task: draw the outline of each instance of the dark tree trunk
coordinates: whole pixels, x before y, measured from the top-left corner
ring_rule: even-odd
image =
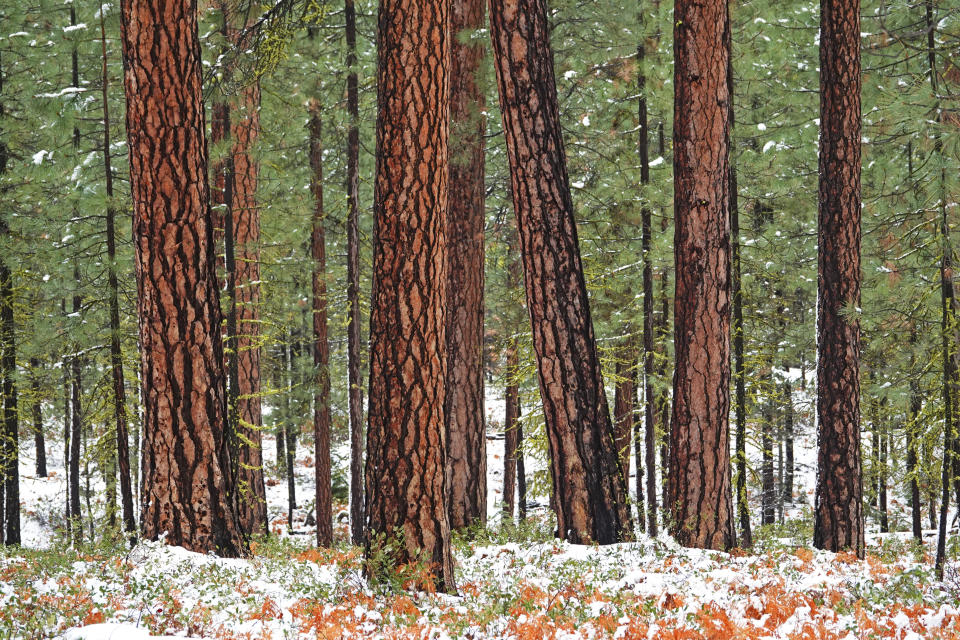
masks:
[[[728,424],[730,367],[730,257],[728,135],[729,17],[727,3],[719,0],[702,3],[678,0],[675,10],[675,106],[674,129],[676,299],[675,304],[675,365],[668,487],[672,534],[682,545],[727,550],[736,544],[732,502]]]
[[[875,508],[879,508],[879,473],[880,451],[880,432],[877,427],[875,413],[871,432],[870,467],[870,490],[867,499],[870,505]]]
[[[114,418],[116,434],[116,449],[120,482],[122,513],[124,528],[133,543],[136,528],[133,509],[133,498],[130,472],[128,428],[126,409],[126,398],[120,338],[119,288],[116,261],[116,235],[115,226],[116,210],[113,204],[113,186],[109,104],[108,99],[109,77],[107,65],[107,42],[104,17],[101,12],[100,20],[102,55],[102,95],[104,118],[104,158],[105,186],[108,203],[106,214],[106,233],[107,237],[109,305],[111,338],[110,347],[114,403]]]
[[[288,526],[292,531],[293,525],[293,514],[297,507],[296,499],[295,466],[299,429],[291,407],[290,392],[296,384],[294,378],[294,358],[292,342],[294,334],[290,333],[282,346],[281,354],[284,384],[288,391],[284,395],[284,407],[282,427],[285,431],[286,449],[286,461],[285,465],[288,494]]]
[[[775,524],[776,488],[773,459],[773,434],[774,410],[772,397],[766,397],[763,402],[763,406],[761,422],[761,481],[762,485],[761,496],[761,525]],[[772,389],[773,382],[768,374],[765,379],[767,390]]]
[[[484,98],[478,80],[485,48],[478,41],[465,39],[484,26],[484,0],[450,0],[451,65],[450,70],[450,104],[451,148],[459,150],[450,156],[448,209],[446,228],[447,246],[447,381],[446,385],[447,473],[450,525],[455,530],[486,521],[486,446],[484,416],[483,356],[484,228]]]
[[[371,337],[369,420],[367,437],[366,490],[368,534],[367,558],[378,553],[377,544],[386,543],[395,564],[424,560],[431,566],[439,589],[456,592],[447,512],[445,407],[446,349],[446,256],[445,231],[448,188],[449,68],[448,0],[381,0],[378,33],[378,75],[377,158],[374,210],[375,221],[370,333]],[[410,132],[417,132],[417,144],[409,143]]]
[[[661,503],[666,514],[668,502],[669,449],[670,435],[670,416],[671,408],[670,393],[666,388],[655,392],[654,398],[656,409],[659,415],[660,431],[661,489]],[[666,346],[669,334],[669,319],[670,299],[668,293],[668,286],[669,272],[665,268],[661,275],[661,309],[656,332],[658,337],[657,351],[661,354],[660,361],[656,369],[656,379],[662,381],[666,379],[668,364],[668,352]],[[663,220],[661,231],[665,231],[666,219]]]
[[[72,532],[71,495],[69,483],[71,443],[70,438],[72,432],[71,381],[70,363],[68,358],[64,357],[61,361],[63,376],[63,408],[64,478],[68,481],[64,497],[65,501],[64,521],[65,531],[69,539]],[[65,303],[61,300],[62,311],[65,316]]]
[[[18,402],[15,378],[16,372],[16,343],[15,332],[13,275],[7,263],[0,258],[0,373],[2,373],[2,403],[3,413],[2,446],[0,452],[0,477],[4,486],[0,498],[0,505],[4,505],[3,514],[3,541],[8,545],[20,544],[19,453],[19,445]],[[5,219],[0,219],[0,236],[8,235],[9,230]]]
[[[511,184],[524,267],[526,296],[532,327],[557,506],[558,535],[574,543],[615,543],[632,537],[626,488],[613,441],[613,430],[604,390],[580,256],[562,138],[545,0],[490,1],[490,22],[503,123],[511,175]]]
[[[80,468],[82,425],[83,418],[81,401],[82,389],[82,357],[78,354],[74,354],[71,358],[71,407],[72,411],[70,440],[69,489],[71,528],[74,544],[78,546],[82,543],[83,530],[80,497]],[[78,316],[81,309],[81,296],[74,294],[72,302],[72,312]],[[75,264],[74,269],[75,286],[79,289],[79,271]]]
[[[636,480],[636,495],[639,502],[643,493],[643,482],[646,481],[647,505],[647,533],[655,539],[658,534],[656,455],[656,421],[653,380],[654,366],[654,311],[653,274],[651,250],[652,242],[652,229],[651,210],[645,198],[641,207],[641,241],[643,264],[642,280],[643,294],[643,384],[644,412],[643,416],[644,432],[644,454],[646,465],[646,478],[638,474]],[[641,7],[640,16],[641,38],[637,46],[638,78],[638,147],[640,163],[640,181],[643,189],[650,183],[649,166],[649,131],[646,83],[644,63],[645,55],[643,11]],[[637,469],[640,469],[639,427],[635,435],[637,454]]]
[[[906,426],[906,445],[907,449],[906,468],[908,480],[912,520],[912,529],[914,538],[918,541],[922,540],[922,505],[918,475],[918,457],[917,453],[918,445],[918,419],[923,406],[918,383],[911,379],[910,388],[910,407],[908,419]]]
[[[862,558],[864,550],[864,529],[859,394],[860,329],[858,315],[848,312],[849,307],[860,305],[860,163],[861,151],[860,70],[860,1],[821,0],[820,80],[820,100],[821,120],[819,154],[818,351],[817,374],[818,466],[815,508],[814,547],[835,551],[848,548]]]
[[[516,455],[517,477],[518,521],[522,523],[526,519],[527,513],[527,488],[524,457],[523,450],[523,443],[524,439],[521,419],[522,411],[520,396],[518,392],[516,399],[516,415],[517,449]]]
[[[795,468],[794,451],[794,409],[792,399],[792,383],[787,379],[784,389],[784,439],[785,465],[782,491],[783,499],[787,504],[793,505]]]
[[[517,476],[517,452],[518,444],[517,440],[519,397],[519,390],[516,379],[518,364],[517,346],[515,339],[510,338],[506,356],[508,381],[505,390],[505,412],[504,431],[505,439],[504,450],[503,503],[504,512],[509,518],[513,518],[514,512]]]
[[[154,3],[143,0],[121,1],[131,189],[134,206],[134,231],[144,394],[144,535],[151,540],[167,531],[167,542],[196,551],[238,555],[244,546],[231,496],[229,448],[225,434],[226,396],[212,227],[208,203],[207,156],[201,86],[201,61],[195,2]]]
[[[350,508],[351,540],[354,545],[362,545],[365,539],[365,514],[363,476],[363,432],[364,428],[361,380],[360,306],[359,299],[359,142],[359,108],[356,45],[356,14],[354,0],[345,0],[346,41],[347,45],[347,102],[349,119],[347,159],[347,263],[348,333],[348,395],[351,451],[350,468]]]
[[[747,484],[745,369],[744,354],[741,249],[740,240],[738,184],[735,157],[731,153],[729,191],[729,212],[731,224],[731,266],[732,310],[732,337],[734,354],[735,420],[735,441],[737,514],[740,530],[740,545],[744,548],[752,547],[752,535]],[[734,81],[731,49],[728,64],[729,124],[729,136],[732,141],[735,124],[734,95]]]
[[[878,497],[878,504],[880,512],[880,533],[887,533],[889,529],[888,500],[887,490],[888,434],[885,429],[881,429],[879,448],[879,458],[878,481],[879,486]]]
[[[621,355],[616,364],[616,378],[614,398],[614,443],[623,475],[625,486],[629,486],[629,477],[631,450],[630,446],[633,428],[636,390],[634,381],[636,353],[632,346],[628,345],[621,350]],[[642,468],[642,463],[638,468]]]
[[[325,214],[323,202],[322,141],[322,127],[319,102],[313,100],[310,106],[310,163],[312,171],[312,189],[315,200],[311,239],[311,245],[313,261],[312,293],[314,361],[316,379],[313,423],[315,447],[315,468],[317,545],[329,548],[333,543],[333,527],[330,444],[330,431],[331,423],[329,401],[330,390],[327,318],[326,264],[325,251]]]
[[[33,402],[32,407],[32,414],[36,459],[36,477],[47,477],[47,466],[43,422],[41,392],[39,376],[40,363],[38,358],[31,358],[30,363],[31,374],[30,379]]]

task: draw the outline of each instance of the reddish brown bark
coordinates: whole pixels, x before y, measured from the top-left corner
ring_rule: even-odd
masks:
[[[635,352],[632,347],[628,347],[623,350],[623,356],[627,360],[619,359],[616,365],[616,374],[617,378],[614,396],[614,441],[621,468],[623,470],[625,487],[629,485],[629,476],[631,448],[630,448],[633,426],[636,390],[634,378],[635,370]]]
[[[613,439],[613,431],[598,359],[580,255],[561,131],[551,48],[549,42],[546,4],[544,0],[490,1],[490,21],[500,100],[525,277],[526,298],[531,321],[557,506],[558,534],[573,543],[613,543],[629,538],[631,531],[627,494]]]
[[[819,151],[818,298],[817,422],[818,426],[818,466],[815,509],[814,544],[817,548],[832,550],[850,549],[862,558],[864,551],[864,523],[862,499],[862,467],[860,445],[860,378],[859,374],[860,332],[858,314],[852,310],[860,305],[860,168],[861,146],[860,79],[860,1],[821,0],[820,71],[820,102],[821,118]]]
[[[445,480],[445,359],[446,257],[445,234],[448,171],[449,53],[447,0],[381,0],[378,33],[378,80],[377,161],[374,208],[374,235],[369,412],[366,471],[368,559],[382,542],[396,564],[423,560],[430,565],[440,589],[455,592]]]
[[[677,277],[675,299],[675,352],[674,393],[670,437],[667,509],[671,512],[671,534],[684,546],[720,549],[732,548],[736,541],[733,519],[728,426],[730,366],[730,247],[728,205],[729,172],[728,161],[728,38],[729,20],[727,3],[721,0],[702,2],[678,0],[675,10],[675,69],[674,162],[675,260]]]
[[[244,545],[229,496],[230,457],[223,431],[226,413],[223,355],[219,329],[221,320],[208,203],[207,166],[200,52],[195,2],[154,3],[143,0],[125,0],[121,3],[131,189],[134,206],[134,232],[143,378],[144,424],[144,488],[143,525],[145,537],[155,539],[166,531],[168,542],[197,551],[237,555]]]
[[[313,175],[311,185],[315,201],[311,239],[312,256],[314,261],[312,282],[313,308],[314,363],[316,371],[316,391],[314,397],[314,413],[315,469],[317,537],[317,545],[328,547],[333,544],[332,513],[330,439],[330,407],[329,350],[327,324],[327,307],[325,241],[324,222],[322,156],[322,126],[319,103],[315,100],[310,103],[310,162]]]
[[[451,59],[450,85],[451,148],[459,150],[450,156],[447,226],[447,390],[446,403],[447,437],[447,480],[449,492],[449,513],[451,527],[457,529],[486,521],[486,446],[484,416],[483,368],[484,214],[484,98],[478,83],[478,75],[485,48],[477,41],[467,39],[484,25],[484,0],[450,0]]]

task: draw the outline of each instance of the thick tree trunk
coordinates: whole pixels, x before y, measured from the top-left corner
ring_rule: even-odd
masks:
[[[238,555],[244,547],[230,495],[230,456],[225,435],[226,396],[220,328],[221,320],[208,201],[207,156],[201,86],[201,62],[195,1],[156,4],[145,0],[123,0],[121,4],[132,200],[134,204],[134,231],[144,394],[144,535],[151,540],[167,531],[167,542],[201,552],[215,551],[225,555]]]
[[[345,0],[345,12],[347,55],[347,102],[349,119],[347,159],[347,276],[348,320],[348,393],[351,452],[350,465],[350,510],[351,540],[354,545],[362,545],[365,539],[365,514],[363,476],[363,432],[364,428],[360,362],[361,358],[359,284],[359,109],[356,45],[356,14],[354,0]]]
[[[503,508],[505,513],[509,518],[513,518],[514,512],[517,476],[518,421],[519,391],[516,379],[518,363],[516,340],[510,337],[506,355],[508,380],[505,390],[505,413],[504,430],[505,440],[504,451],[503,500]]]
[[[554,492],[557,497],[558,534],[573,543],[615,543],[632,537],[626,487],[613,440],[613,430],[604,390],[580,256],[562,137],[545,0],[490,1],[490,21],[502,115],[511,175],[511,184],[524,268],[527,305],[530,314],[550,455]]]
[[[445,407],[446,349],[446,249],[445,232],[448,185],[449,73],[448,0],[381,0],[378,33],[378,73],[377,164],[375,184],[374,277],[371,303],[371,341],[369,419],[367,438],[366,487],[368,533],[367,558],[377,553],[382,542],[397,565],[422,559],[431,565],[439,589],[455,592],[445,480],[446,458]],[[409,141],[415,131],[415,145]]]
[[[858,316],[848,310],[860,305],[860,161],[861,153],[860,70],[860,1],[821,0],[820,89],[821,120],[819,154],[818,350],[817,379],[818,468],[815,508],[814,547],[835,551],[848,548],[862,558],[864,551],[864,529],[859,394],[860,329]]]
[[[450,70],[450,104],[451,148],[459,150],[450,156],[448,210],[446,227],[447,245],[447,389],[445,414],[447,423],[447,475],[450,525],[455,530],[486,521],[486,451],[483,372],[484,212],[484,100],[478,78],[485,49],[478,40],[468,38],[475,32],[484,28],[484,0],[450,0],[451,65]]]
[[[41,392],[39,376],[40,362],[38,358],[30,358],[30,372],[31,392],[33,401],[32,406],[32,415],[36,461],[36,477],[47,477],[47,471],[45,439],[43,420]]]
[[[114,418],[116,434],[118,468],[120,481],[122,513],[124,528],[133,542],[136,526],[133,509],[133,499],[130,473],[128,427],[125,389],[120,338],[119,289],[116,261],[116,236],[115,225],[116,211],[112,203],[113,189],[109,103],[108,99],[109,77],[107,65],[107,42],[104,18],[102,10],[100,19],[102,56],[102,97],[104,116],[104,164],[106,192],[109,201],[106,212],[106,238],[108,257],[108,283],[111,339],[110,344],[111,366],[114,400]]]
[[[317,545],[329,548],[333,543],[333,528],[330,444],[331,423],[329,401],[330,393],[326,274],[322,156],[322,127],[319,102],[313,100],[310,105],[310,163],[312,171],[312,189],[315,200],[311,239],[311,246],[313,261],[312,295],[314,356],[316,375],[313,424],[315,447],[315,497],[317,528]]]
[[[730,256],[728,136],[729,108],[728,65],[729,53],[729,20],[727,3],[719,0],[702,3],[678,0],[675,11],[675,109],[674,128],[676,301],[675,306],[675,364],[668,487],[672,534],[682,545],[727,550],[736,544],[732,499],[728,424],[730,367]]]

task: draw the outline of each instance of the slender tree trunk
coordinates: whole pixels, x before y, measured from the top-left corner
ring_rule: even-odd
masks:
[[[761,525],[769,525],[775,523],[776,492],[773,461],[773,423],[774,419],[773,400],[770,396],[764,398],[761,423],[761,479],[762,483],[761,502]],[[767,389],[772,388],[773,382],[768,374],[765,379]]]
[[[310,105],[310,163],[313,174],[312,189],[315,201],[311,239],[313,262],[313,320],[314,364],[316,371],[316,382],[314,398],[315,483],[316,495],[317,545],[329,548],[333,544],[331,479],[330,434],[331,423],[329,401],[330,390],[327,318],[326,264],[325,249],[325,213],[323,205],[322,132],[319,103],[314,99]]]
[[[484,231],[484,100],[479,74],[484,54],[482,41],[469,38],[484,27],[484,0],[450,0],[451,65],[450,70],[450,106],[451,148],[459,150],[450,156],[448,210],[446,226],[447,251],[447,380],[446,385],[447,473],[450,525],[455,530],[486,521],[486,444],[484,418],[483,353]]]
[[[625,486],[629,486],[629,472],[630,468],[631,440],[633,426],[636,390],[634,380],[636,353],[631,344],[622,348],[616,364],[616,378],[614,398],[614,443],[623,475]]]
[[[668,482],[669,468],[670,416],[671,408],[670,393],[667,388],[655,393],[655,403],[659,416],[660,431],[658,435],[660,440],[661,480],[661,501],[665,514],[668,508]],[[661,309],[657,328],[658,344],[656,348],[660,354],[660,360],[656,370],[656,380],[666,381],[668,362],[668,352],[666,346],[669,333],[669,321],[670,300],[668,292],[669,271],[665,268],[661,275]],[[665,218],[661,230],[665,232],[666,222]]]
[[[888,498],[887,492],[888,436],[886,429],[881,429],[878,478],[879,487],[878,498],[880,514],[880,532],[885,533],[889,532]]]
[[[652,213],[648,203],[648,197],[644,193],[641,209],[641,246],[643,262],[642,282],[643,290],[643,341],[644,453],[646,462],[647,526],[647,533],[655,539],[658,534],[658,523],[656,463],[656,421],[653,380],[654,368],[654,301],[652,255]],[[644,42],[645,32],[642,5],[640,13],[641,38],[637,45],[638,78],[638,142],[641,189],[647,189],[650,182],[649,167],[649,131],[647,93],[644,62],[646,53]],[[642,481],[638,473],[636,494],[638,501],[642,491]],[[637,454],[638,470],[640,458]]]
[[[675,112],[674,123],[676,300],[675,305],[675,364],[668,487],[672,534],[682,545],[727,550],[737,544],[733,516],[728,425],[730,366],[730,258],[728,134],[729,112],[729,19],[727,3],[719,0],[702,3],[678,0],[675,10]]]
[[[154,3],[143,0],[121,0],[130,165],[144,394],[144,535],[151,540],[167,531],[167,542],[196,551],[237,555],[244,546],[231,496],[231,459],[225,434],[226,396],[220,325],[221,320],[208,201],[207,154],[201,87],[201,61],[195,2]]]
[[[33,400],[32,407],[32,413],[36,460],[36,475],[41,478],[47,476],[47,468],[45,438],[43,422],[41,392],[39,376],[40,362],[38,358],[30,358],[30,372],[31,392]]]
[[[231,131],[234,144],[232,151],[232,190],[230,208],[234,238],[235,260],[235,293],[236,335],[232,345],[236,353],[236,428],[238,432],[238,474],[240,527],[248,534],[266,534],[268,530],[262,447],[262,417],[260,387],[260,221],[256,195],[259,167],[251,152],[259,135],[260,83],[256,81],[242,90],[240,109],[231,120]]]
[[[0,259],[0,348],[0,370],[2,374],[3,417],[2,444],[0,448],[0,477],[4,486],[0,502],[4,507],[3,521],[5,526],[3,540],[8,545],[20,545],[19,448],[18,398],[15,379],[16,371],[16,342],[15,331],[13,277],[11,270],[4,260]],[[0,218],[0,237],[8,234],[9,230],[5,219]]]
[[[362,545],[365,539],[365,514],[363,476],[363,438],[364,428],[360,365],[361,360],[359,282],[359,109],[356,45],[356,14],[354,0],[345,0],[346,41],[347,45],[347,102],[349,119],[347,159],[347,274],[348,324],[348,395],[351,451],[350,468],[350,510],[351,538],[354,545]]]
[[[503,494],[503,504],[504,512],[509,518],[513,518],[514,513],[517,473],[517,450],[519,391],[516,378],[518,365],[518,358],[516,340],[510,337],[506,357],[508,379],[505,390],[505,420],[504,424],[505,440]]]
[[[297,508],[296,498],[295,467],[298,434],[299,430],[291,408],[290,393],[295,384],[293,377],[293,353],[292,340],[292,334],[287,334],[287,338],[282,346],[282,363],[284,384],[288,390],[284,395],[284,418],[282,424],[286,434],[286,475],[288,494],[288,526],[292,531],[293,523],[293,513]]]
[[[106,226],[108,261],[108,280],[111,340],[110,347],[114,402],[114,417],[124,530],[129,534],[132,544],[136,529],[130,473],[128,427],[126,411],[126,398],[120,337],[119,290],[116,262],[116,236],[115,225],[116,211],[112,201],[113,189],[109,104],[108,99],[109,77],[107,63],[107,43],[103,5],[101,1],[100,21],[102,54],[102,96],[104,116],[104,164],[106,192],[109,201],[106,212]]]
[[[523,443],[524,439],[521,419],[522,411],[521,402],[519,392],[516,398],[516,418],[517,448],[516,457],[517,475],[518,521],[522,523],[526,519],[527,513],[527,488],[524,457],[523,450]]]
[[[385,542],[392,561],[399,564],[421,559],[431,565],[439,589],[456,593],[445,482],[446,456],[445,403],[446,357],[446,213],[448,190],[449,65],[448,0],[381,0],[378,34],[378,71],[377,164],[375,184],[374,277],[371,304],[371,339],[369,421],[367,436],[366,489],[369,534],[366,550],[368,558],[378,553],[377,545]],[[410,144],[411,131],[418,132],[417,144]]]
[[[70,440],[69,491],[71,526],[74,545],[79,546],[82,541],[83,530],[80,495],[80,473],[81,439],[83,428],[83,418],[81,401],[82,387],[82,356],[75,354],[71,357],[71,405],[72,411]],[[81,309],[81,297],[75,293],[72,300],[72,313],[79,317]],[[74,267],[74,276],[75,286],[79,291],[79,271],[75,262]]]
[[[847,309],[860,305],[860,170],[861,126],[860,97],[860,1],[821,0],[820,76],[819,215],[817,414],[819,452],[815,508],[814,547],[835,551],[848,548],[862,558],[864,551],[864,525],[860,436],[859,377],[860,333],[858,317]]]
[[[918,458],[917,454],[918,446],[918,419],[922,409],[922,398],[920,394],[918,383],[912,379],[910,385],[910,409],[905,430],[906,434],[907,457],[906,462],[912,519],[912,529],[914,538],[918,541],[922,541],[922,505],[918,475]],[[912,340],[914,335],[912,330],[911,334]]]
[[[561,131],[545,0],[490,1],[490,18],[499,95],[511,175],[511,184],[524,267],[526,296],[532,327],[557,506],[559,536],[572,542],[609,544],[632,537],[626,487],[613,440],[613,430],[604,390],[580,256]]]
[[[63,407],[64,477],[67,481],[66,489],[64,497],[65,501],[64,507],[65,529],[68,539],[70,539],[72,532],[71,493],[69,484],[71,443],[72,423],[71,390],[71,372],[69,359],[65,356],[61,361],[63,381]],[[65,315],[65,302],[61,301],[63,315]]]
[[[794,409],[792,399],[792,383],[787,379],[784,389],[784,439],[785,465],[783,487],[783,499],[787,504],[794,505],[794,481],[795,471],[794,448]]]
[[[752,547],[752,535],[747,484],[746,430],[746,405],[743,316],[741,251],[740,239],[738,184],[735,157],[731,154],[730,171],[729,202],[731,229],[731,249],[732,321],[732,333],[734,354],[735,412],[736,433],[735,438],[737,513],[741,536],[740,545],[746,549]],[[734,86],[731,49],[731,54],[728,63],[729,109],[730,137],[732,141],[735,122],[734,99]]]

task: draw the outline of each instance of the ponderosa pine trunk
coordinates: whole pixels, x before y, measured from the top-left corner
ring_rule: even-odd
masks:
[[[769,371],[764,377],[764,385],[767,389],[761,411],[760,437],[761,443],[761,525],[770,525],[776,522],[776,485],[774,467],[773,440],[773,432],[775,415],[772,395],[773,381]]]
[[[451,148],[458,151],[450,154],[448,207],[446,228],[447,246],[447,389],[445,414],[447,423],[447,476],[450,524],[453,529],[461,529],[476,523],[485,523],[487,495],[483,365],[484,225],[484,100],[479,75],[485,47],[471,35],[484,28],[484,0],[450,0],[450,106]]]
[[[675,364],[670,442],[667,508],[671,514],[671,534],[684,546],[726,550],[736,545],[732,500],[729,440],[730,322],[729,156],[729,19],[727,3],[721,0],[702,2],[678,0],[675,10],[674,45],[675,54],[674,183],[676,291],[675,296]]]
[[[783,500],[789,504],[793,504],[795,468],[794,451],[794,423],[795,417],[792,396],[792,383],[787,379],[784,388],[784,468],[784,478],[782,490]]]
[[[333,529],[330,442],[331,422],[329,400],[330,393],[326,274],[325,239],[325,214],[323,202],[322,141],[322,125],[319,102],[312,100],[310,106],[310,162],[312,173],[311,186],[315,201],[311,238],[311,251],[313,260],[312,297],[315,385],[313,426],[314,432],[316,527],[317,545],[329,548],[333,543]]]
[[[632,537],[626,487],[615,447],[612,424],[603,385],[579,249],[561,128],[545,0],[490,0],[490,21],[499,94],[523,264],[527,304],[531,322],[557,507],[558,536],[574,543],[616,543]]]
[[[256,198],[259,167],[253,155],[253,147],[259,135],[260,86],[257,80],[242,90],[239,108],[231,119],[232,155],[232,183],[231,214],[234,237],[235,275],[236,337],[232,345],[236,352],[237,371],[236,426],[238,433],[238,501],[240,526],[247,535],[267,534],[267,516],[265,486],[263,471],[261,387],[260,364],[261,356],[260,335],[260,218]]]
[[[132,544],[136,532],[129,458],[128,423],[126,409],[126,397],[120,336],[119,288],[116,260],[116,210],[113,203],[113,186],[109,103],[108,99],[109,79],[107,63],[107,43],[104,12],[101,3],[100,21],[102,56],[102,80],[101,84],[104,119],[103,142],[105,181],[105,189],[108,200],[106,211],[106,239],[108,258],[108,274],[111,372],[114,398],[114,418],[124,531],[129,535]]]
[[[80,494],[80,473],[81,439],[83,431],[83,418],[82,405],[83,363],[82,356],[76,352],[71,358],[71,409],[70,446],[68,488],[70,505],[71,529],[73,536],[73,542],[77,547],[82,543],[83,532]],[[72,298],[72,313],[79,318],[82,300],[80,296],[75,292]],[[76,263],[74,263],[74,286],[78,292],[80,286],[80,276]],[[79,352],[79,344],[74,346]]]
[[[238,555],[244,546],[230,494],[230,456],[225,435],[226,393],[220,327],[221,320],[208,200],[207,161],[196,1],[157,3],[144,0],[121,0],[131,190],[134,207],[134,233],[143,378],[144,482],[143,529],[150,540],[167,531],[167,542],[196,551]]]
[[[629,486],[629,472],[631,464],[631,440],[632,436],[636,390],[634,382],[635,362],[631,364],[630,360],[635,360],[635,351],[630,345],[621,350],[621,357],[617,360],[615,373],[616,379],[614,394],[613,422],[614,430],[614,445],[619,459],[619,463],[623,473],[625,486]]]
[[[351,540],[354,545],[361,545],[364,541],[365,514],[363,476],[363,436],[364,424],[360,367],[361,351],[360,337],[359,260],[359,108],[356,42],[356,13],[354,0],[345,0],[345,24],[347,51],[346,61],[347,71],[347,103],[349,120],[347,158],[347,289],[348,311],[348,394],[351,453],[350,460],[350,512]]]
[[[818,468],[815,505],[814,547],[835,551],[848,548],[862,558],[864,551],[864,529],[861,449],[860,444],[860,331],[858,313],[850,311],[860,306],[860,221],[861,217],[860,160],[861,156],[860,65],[860,0],[821,0],[820,104],[818,264],[817,379]]]
[[[449,0],[381,0],[377,40],[378,64],[377,166],[375,179],[373,273],[370,332],[370,382],[366,469],[367,558],[385,552],[396,565],[423,560],[430,566],[438,589],[455,592],[445,480],[446,458],[445,407],[446,351],[446,245],[445,232],[448,189],[449,71]]]

